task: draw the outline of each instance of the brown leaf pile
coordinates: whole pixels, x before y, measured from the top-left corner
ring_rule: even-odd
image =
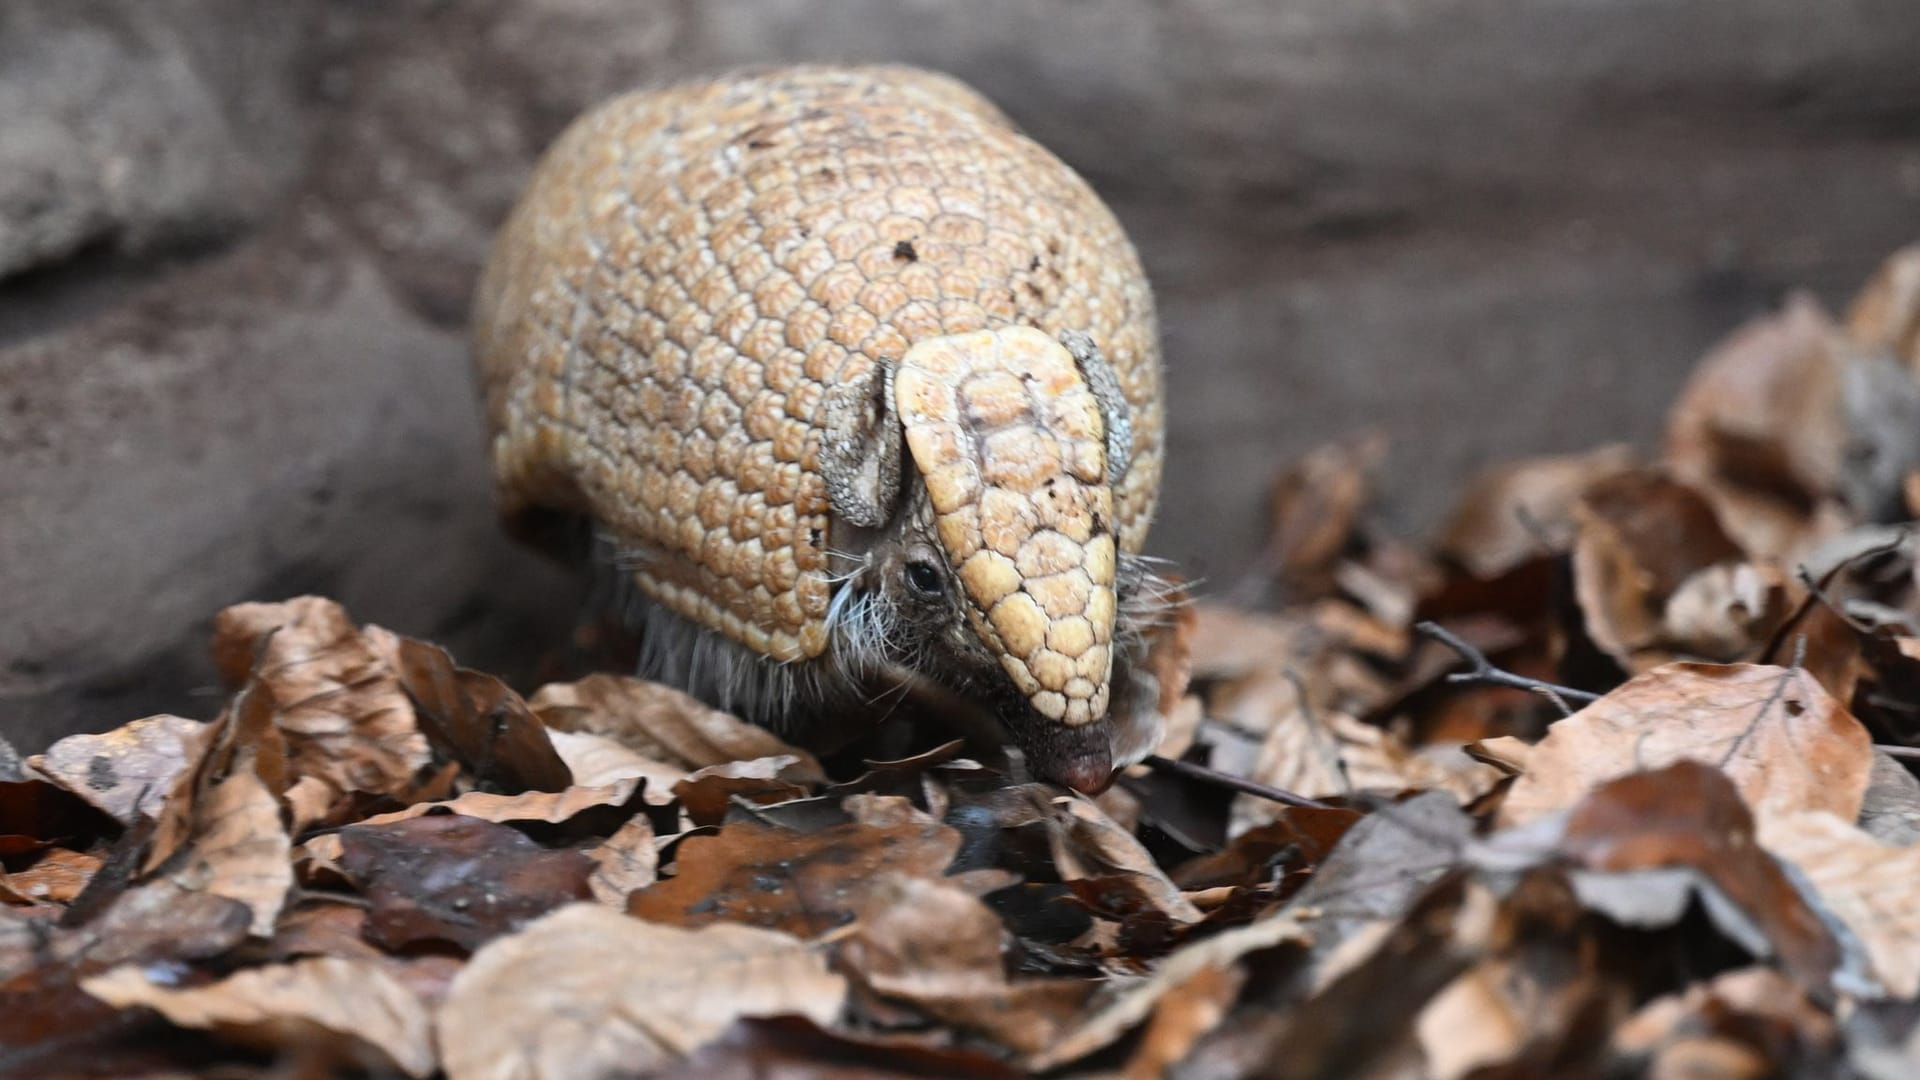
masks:
[[[1376,524],[1369,479],[1392,460],[1377,433],[1317,451],[1274,483],[1269,547],[1221,600],[1181,608],[1156,645],[1167,759],[1132,768],[1098,800],[1027,782],[993,748],[946,743],[894,761],[825,760],[670,689],[606,674],[521,695],[430,645],[353,621],[316,597],[222,612],[212,652],[232,694],[210,722],[163,715],[59,742],[0,783],[0,1074],[136,1076],[689,1077],[1153,1077],[1920,1076],[1920,779],[1920,549],[1901,525],[1920,512],[1920,249],[1897,256],[1842,320],[1801,298],[1710,352],[1674,408],[1660,456],[1615,447],[1490,469],[1430,549],[1399,541]]]

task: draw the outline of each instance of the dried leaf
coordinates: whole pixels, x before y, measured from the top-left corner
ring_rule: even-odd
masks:
[[[820,783],[826,779],[813,755],[788,745],[767,730],[705,705],[679,690],[635,678],[596,674],[571,684],[550,684],[533,695],[532,706],[550,726],[564,731],[586,732],[608,736],[649,759],[692,770],[732,761],[791,755],[813,769],[797,782]]]
[[[1246,980],[1244,972],[1238,968],[1205,966],[1200,968],[1179,985],[1171,988],[1162,996],[1142,1034],[1139,1045],[1120,1073],[1131,1080],[1151,1080],[1166,1075],[1170,1068],[1185,1058],[1197,1042],[1222,1022]]]
[[[1669,413],[1666,456],[1680,476],[1695,482],[1727,512],[1724,523],[1755,556],[1783,557],[1805,541],[1790,525],[1800,514],[1765,513],[1770,504],[1808,505],[1819,495],[1836,489],[1849,435],[1842,407],[1837,329],[1820,305],[1805,294],[1795,294],[1781,313],[1747,323],[1703,358]]]
[[[1177,924],[1198,922],[1203,916],[1151,857],[1139,840],[1111,820],[1092,802],[1077,796],[1053,797],[1046,789],[1035,787],[1031,797],[1042,802],[1056,866],[1062,879],[1070,882],[1117,876],[1125,877],[1148,904]]]
[[[230,686],[239,686],[251,675],[271,690],[276,707],[275,723],[285,738],[293,781],[312,784],[311,792],[295,803],[295,829],[304,828],[347,792],[396,793],[409,786],[416,771],[428,763],[428,749],[409,703],[379,643],[369,639],[384,632],[361,633],[337,602],[307,595],[281,603],[248,603],[227,608],[215,619],[214,659]]]
[[[1532,458],[1495,466],[1483,473],[1470,484],[1436,546],[1437,552],[1463,565],[1474,577],[1491,580],[1531,560],[1555,554],[1570,545],[1574,529],[1574,510],[1586,491],[1595,484],[1632,467],[1635,455],[1629,446],[1614,444],[1581,454]]]
[[[1696,761],[1682,760],[1657,771],[1638,772],[1606,782],[1575,807],[1568,818],[1560,849],[1589,869],[1622,876],[1617,893],[1646,899],[1647,871],[1685,869],[1696,873],[1743,916],[1755,933],[1746,932],[1739,919],[1706,896],[1709,913],[1726,933],[1759,955],[1777,952],[1788,972],[1809,987],[1822,986],[1840,958],[1837,944],[1779,867],[1755,842],[1755,820],[1726,774]],[[1583,900],[1592,905],[1608,882],[1575,880]],[[1608,913],[1620,918],[1618,907]]]
[[[886,874],[871,889],[857,929],[839,946],[841,968],[871,993],[910,1003],[929,1016],[990,1039],[1020,1053],[1037,1053],[1051,1044],[1074,1020],[1095,986],[1084,981],[1059,979],[1008,981],[1003,964],[1005,930],[990,908],[970,894],[943,881]]]
[[[818,777],[818,764],[788,753],[770,757],[712,765],[695,771],[674,786],[673,793],[681,802],[691,820],[698,826],[718,825],[724,821],[735,798],[754,803],[777,803],[807,796],[809,791],[798,778]]]
[[[1871,769],[1871,740],[1864,728],[1804,671],[1763,665],[1670,664],[1633,680],[1552,727],[1544,740],[1524,753],[1522,774],[1507,793],[1498,814],[1503,825],[1523,822],[1570,807],[1604,780],[1685,760],[1704,762],[1726,773],[1763,825],[1774,818],[1804,810],[1825,810],[1850,821],[1857,817]]]
[[[1847,314],[1846,329],[1851,339],[1864,346],[1885,350],[1903,359],[1916,373],[1920,373],[1920,246],[1907,246],[1888,257],[1853,302]]]
[[[448,1080],[534,1080],[644,1073],[662,1068],[718,1036],[741,1017],[797,1014],[826,1025],[838,1016],[845,994],[845,981],[828,971],[823,956],[786,934],[725,923],[693,930],[635,920],[594,904],[571,905],[481,949],[456,978],[436,1021]]]
[[[1131,985],[1110,987],[1076,1026],[1046,1050],[1025,1057],[1024,1067],[1038,1072],[1074,1062],[1114,1042],[1146,1018],[1167,995],[1185,986],[1206,970],[1227,970],[1249,954],[1308,939],[1308,932],[1291,918],[1273,917],[1251,925],[1230,930],[1179,949],[1165,958],[1148,978]]]
[[[978,1051],[926,1046],[907,1038],[861,1041],[844,1034],[829,1033],[805,1019],[790,1016],[767,1019],[744,1019],[733,1024],[725,1034],[686,1059],[654,1075],[657,1080],[714,1080],[721,1077],[763,1080],[1019,1080],[1026,1075]]]
[[[129,827],[143,816],[154,817],[177,777],[184,771],[206,725],[199,721],[164,714],[133,721],[105,734],[75,734],[54,743],[45,753],[29,760],[34,769]]]
[[[1505,986],[1509,973],[1503,963],[1485,960],[1459,976],[1431,999],[1415,1021],[1416,1032],[1426,1061],[1426,1075],[1435,1080],[1457,1080],[1482,1067],[1509,1063],[1523,1048],[1530,1028]]]
[[[360,825],[383,825],[436,813],[444,813],[496,823],[519,822],[561,823],[598,808],[623,806],[633,801],[640,781],[629,777],[603,786],[573,786],[557,792],[529,791],[512,796],[474,790],[450,800],[414,803],[402,810],[365,818]]]
[[[86,992],[118,1008],[150,1007],[176,1026],[214,1031],[226,1037],[253,1045],[322,1055],[321,1059],[374,1071],[397,1068],[411,1076],[424,1077],[434,1072],[435,1060],[428,1013],[421,1001],[374,963],[330,957],[315,958],[245,970],[210,985],[180,988],[150,981],[151,968],[121,967],[81,983]]]
[[[1191,644],[1192,676],[1197,679],[1235,679],[1260,671],[1279,671],[1300,666],[1323,644],[1310,618],[1253,613],[1222,605],[1202,602],[1194,605]]]
[[[650,759],[630,749],[608,736],[551,729],[547,733],[552,746],[573,774],[576,786],[603,787],[628,778],[643,778],[646,782],[646,800],[652,805],[666,805],[673,801],[672,788],[689,774],[687,770]]]
[[[294,882],[290,858],[292,845],[281,822],[280,804],[255,772],[243,769],[218,782],[195,806],[192,828],[182,849],[157,869],[165,878],[186,889],[230,898],[245,904],[252,914],[250,931],[257,936],[270,936],[280,910]]]
[[[402,688],[414,705],[422,732],[482,781],[516,794],[527,790],[560,791],[574,784],[574,776],[555,750],[544,727],[518,695],[493,676],[455,666],[450,656],[438,647],[409,639],[399,639],[393,653]]]
[[[1316,448],[1276,479],[1270,498],[1269,541],[1263,560],[1271,573],[1294,596],[1318,596],[1330,583],[1330,572],[1357,530],[1359,518],[1370,497],[1370,475],[1386,457],[1387,441],[1382,433],[1372,432]]]
[[[694,928],[723,921],[777,929],[801,937],[812,937],[852,921],[879,885],[881,872],[937,878],[952,864],[961,842],[957,832],[941,824],[906,824],[884,828],[854,823],[805,834],[741,820],[726,826],[713,836],[691,836],[677,849],[676,875],[631,895],[629,912],[647,920]]]
[[[1664,632],[1664,614],[1669,600],[1688,578],[1716,564],[1743,559],[1743,552],[1725,532],[1710,505],[1696,491],[1653,469],[1623,472],[1591,485],[1575,509],[1577,530],[1572,557],[1576,594],[1588,634],[1595,644],[1629,670],[1637,672],[1670,659]]]
[[[516,929],[563,904],[591,896],[588,880],[596,865],[580,851],[545,849],[513,828],[455,815],[435,815],[380,825],[359,825],[340,830],[341,868],[373,903],[367,927],[369,938],[394,951],[418,941],[446,941],[470,950],[499,935]]]
[[[632,893],[657,881],[659,856],[654,829],[644,814],[631,819],[604,842],[586,853],[596,866],[587,881],[595,899],[604,904],[624,911]]]
[[[1890,846],[1830,814],[1816,811],[1783,817],[1764,826],[1759,837],[1764,848],[1799,867],[1824,903],[1864,947],[1875,976],[1892,996],[1909,999],[1920,995],[1920,848]]]
[[[41,853],[26,868],[0,874],[0,882],[17,895],[29,901],[67,904],[78,896],[102,865],[102,860],[95,855],[59,848],[54,848]]]

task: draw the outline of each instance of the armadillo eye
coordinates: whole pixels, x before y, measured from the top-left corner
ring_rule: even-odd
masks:
[[[943,592],[943,578],[939,568],[929,561],[916,559],[908,562],[905,567],[905,578],[910,588],[920,595],[928,597],[937,597]]]

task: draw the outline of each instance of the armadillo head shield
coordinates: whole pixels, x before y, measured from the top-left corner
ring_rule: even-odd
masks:
[[[1116,555],[1107,425],[1090,379],[1064,344],[1031,327],[1009,327],[930,339],[913,346],[900,361],[893,389],[909,452],[924,481],[945,559],[965,594],[968,622],[1030,708],[1008,720],[1036,771],[1082,790],[1103,788],[1111,770],[1107,734],[1116,611]]]

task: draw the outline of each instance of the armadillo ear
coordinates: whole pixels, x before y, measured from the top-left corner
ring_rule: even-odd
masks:
[[[899,493],[903,434],[894,399],[895,363],[883,360],[856,375],[836,381],[823,395],[823,421],[818,461],[832,511],[839,519],[863,528],[882,528],[890,519]]]
[[[1104,425],[1108,483],[1116,487],[1123,481],[1130,467],[1133,444],[1130,410],[1116,373],[1089,335],[1078,331],[1065,331],[1059,339],[1072,355],[1099,407]]]

